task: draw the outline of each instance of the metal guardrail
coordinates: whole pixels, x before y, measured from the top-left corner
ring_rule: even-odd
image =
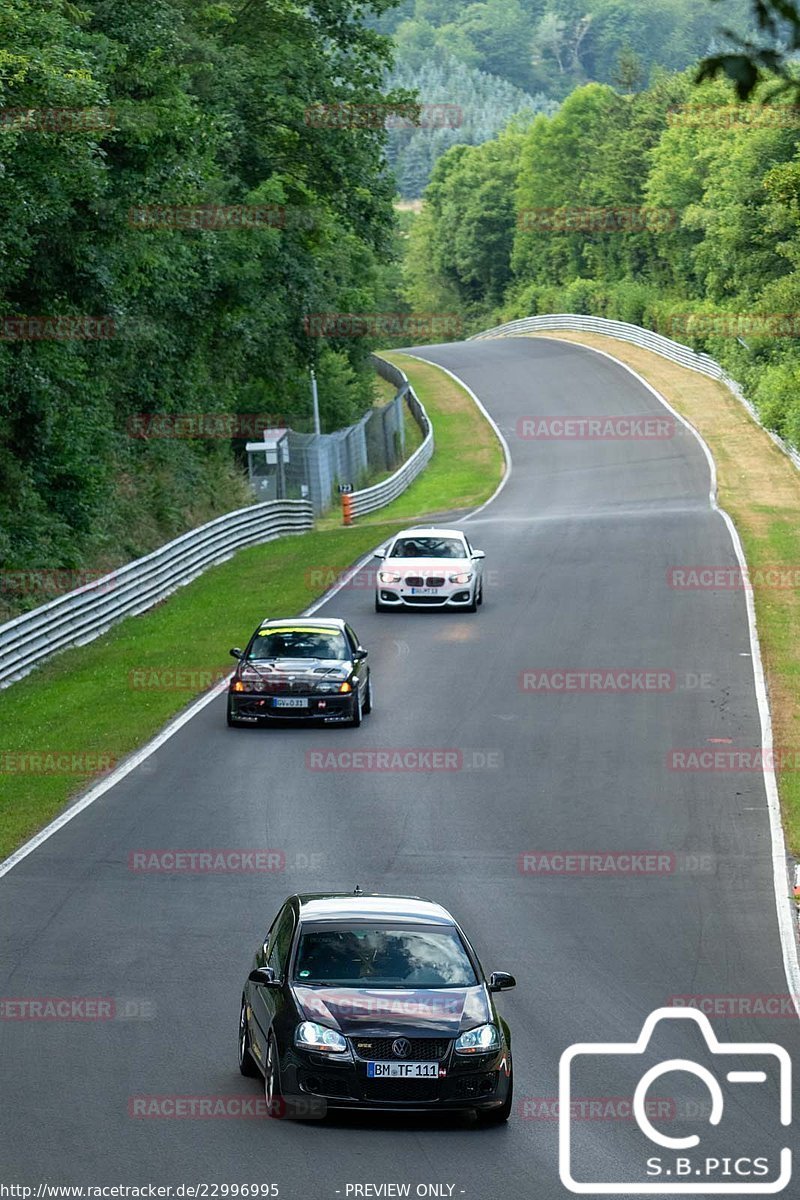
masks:
[[[753,404],[747,399],[738,383],[729,376],[722,366],[709,356],[657,333],[629,323],[581,314],[547,314],[515,320],[474,335],[467,340],[523,335],[534,332],[562,330],[592,332],[620,339],[650,350],[678,364],[720,381],[726,386],[754,420],[790,460],[800,470],[800,451],[786,442],[777,434],[764,426]]]
[[[381,482],[372,486],[343,496],[343,513],[345,523],[349,524],[354,517],[365,515],[386,505],[405,491],[430,460],[434,449],[434,435],[432,425],[422,404],[414,393],[407,376],[400,369],[377,356],[372,355],[373,364],[381,375],[398,387],[423,434],[423,442],[398,470]]]
[[[307,500],[272,501],[233,511],[186,533],[149,554],[0,626],[0,689],[19,679],[57,651],[91,642],[118,620],[145,611],[174,591],[194,579],[207,568],[227,560],[237,549],[273,540],[281,536],[301,533],[313,527],[313,509]]]

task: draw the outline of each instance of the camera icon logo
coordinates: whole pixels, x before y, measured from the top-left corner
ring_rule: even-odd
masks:
[[[752,1147],[727,1146],[722,1154],[717,1147],[717,1140],[726,1134],[724,1118],[732,1111],[734,1120],[742,1121],[737,1088],[758,1088],[759,1112],[765,1110],[777,1087],[779,1123],[786,1128],[792,1121],[792,1062],[786,1049],[773,1043],[725,1043],[718,1041],[707,1015],[694,1009],[660,1008],[648,1016],[636,1043],[577,1043],[562,1053],[559,1069],[559,1171],[562,1184],[572,1193],[592,1195],[701,1194],[775,1194],[786,1188],[792,1177],[792,1151],[787,1145],[773,1155],[742,1152]],[[576,1178],[581,1148],[574,1113],[576,1073],[583,1068],[589,1076],[606,1078],[606,1064],[618,1065],[626,1078],[639,1078],[632,1093],[633,1123],[627,1144],[630,1178],[611,1180]],[[676,1072],[702,1092],[704,1099],[702,1121],[710,1142],[703,1147],[699,1135],[673,1136],[655,1126],[648,1112],[648,1092],[659,1079]],[[653,1053],[651,1041],[660,1022],[672,1022],[664,1030],[675,1034],[677,1021],[684,1022],[679,1032],[702,1037],[712,1067],[719,1067],[719,1074],[687,1057],[667,1058],[640,1074],[638,1061]],[[589,1140],[591,1161],[613,1161],[614,1155],[598,1156],[596,1141]],[[760,1122],[746,1121],[745,1128],[756,1136]],[[727,1102],[723,1083],[733,1085]],[[694,1104],[694,1115],[699,1117],[699,1107]]]

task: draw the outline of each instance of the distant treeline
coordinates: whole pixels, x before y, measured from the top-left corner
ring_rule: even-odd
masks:
[[[559,101],[581,84],[594,81],[639,88],[649,83],[652,69],[682,70],[710,51],[719,50],[725,43],[717,31],[721,26],[742,32],[750,30],[752,20],[749,0],[725,0],[724,4],[701,0],[488,0],[466,4],[453,0],[402,0],[377,20],[378,28],[395,35],[399,65],[412,70],[435,61],[440,54],[455,56],[468,65],[505,80],[531,94],[541,92]]]
[[[431,61],[413,66],[406,61],[399,61],[389,78],[390,87],[413,89],[419,97],[420,106],[417,126],[408,121],[389,121],[387,159],[394,173],[399,194],[407,198],[419,198],[428,183],[434,164],[448,148],[456,144],[479,144],[496,136],[516,114],[554,113],[559,104],[540,92],[533,97],[503,79],[486,73],[450,55],[438,55]]]

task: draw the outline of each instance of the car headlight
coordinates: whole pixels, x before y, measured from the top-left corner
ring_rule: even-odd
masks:
[[[326,1052],[345,1052],[347,1048],[347,1042],[341,1034],[332,1029],[310,1021],[304,1021],[297,1028],[295,1034],[295,1044],[301,1048]]]
[[[401,582],[401,576],[398,572],[381,571],[377,573],[379,581],[384,584],[395,584]]]
[[[485,1024],[461,1033],[455,1043],[455,1052],[465,1054],[472,1054],[488,1052],[499,1049],[500,1043],[498,1029],[492,1024]]]
[[[460,584],[465,584],[470,582],[473,577],[472,573],[466,572],[455,574],[451,574],[449,577],[450,582]]]

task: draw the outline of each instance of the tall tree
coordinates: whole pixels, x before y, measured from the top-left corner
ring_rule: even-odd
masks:
[[[385,168],[383,114],[411,98],[384,91],[391,45],[365,18],[386,13],[392,0],[308,0],[248,0],[199,6],[187,0],[95,0],[85,11],[57,0],[9,0],[0,11],[0,139],[4,168],[0,178],[0,315],[109,315],[116,335],[106,341],[0,341],[0,559],[13,566],[78,564],[84,558],[126,557],[197,520],[203,505],[217,512],[241,501],[230,443],[129,438],[128,421],[137,412],[271,411],[303,417],[308,410],[307,369],[312,360],[337,383],[321,396],[325,419],[355,418],[371,401],[363,339],[308,337],[305,314],[344,309],[369,311],[385,303],[385,261],[393,255],[393,183]],[[254,228],[150,227],[130,213],[149,206],[198,206],[259,206],[277,217]],[[103,122],[89,130],[38,128],[14,111],[102,109]]]

